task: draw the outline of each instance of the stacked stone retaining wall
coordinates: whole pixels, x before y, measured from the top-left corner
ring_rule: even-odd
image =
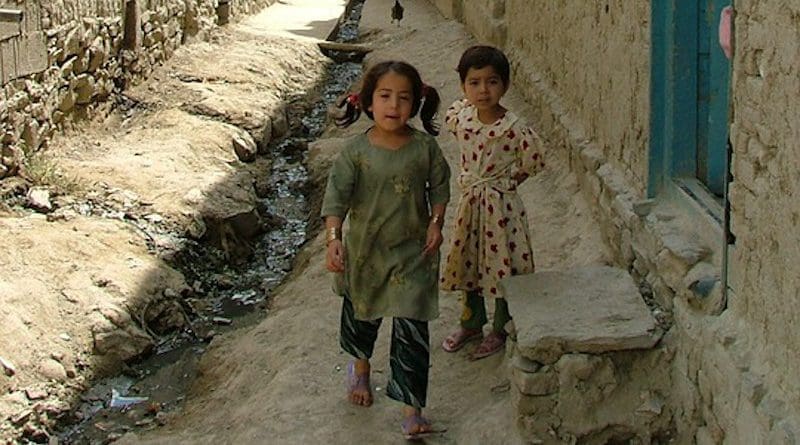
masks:
[[[70,127],[76,122],[106,113],[126,87],[148,76],[156,65],[171,57],[178,47],[194,39],[204,40],[218,23],[218,4],[227,5],[230,16],[235,18],[254,13],[272,4],[274,0],[179,0],[24,0],[20,1],[0,1],[0,8],[22,11],[25,20],[20,24],[4,23],[0,29],[3,40],[3,84],[0,99],[0,136],[2,140],[2,156],[0,160],[0,178],[17,174],[29,156],[45,147],[55,131]],[[29,72],[32,65],[41,67]]]

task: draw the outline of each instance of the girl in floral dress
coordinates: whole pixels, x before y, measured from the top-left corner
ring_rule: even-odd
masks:
[[[518,185],[544,167],[540,140],[534,131],[499,103],[509,86],[510,68],[506,56],[498,49],[487,46],[476,46],[466,50],[459,61],[458,70],[465,99],[457,101],[447,110],[445,126],[458,140],[461,150],[461,172],[458,178],[461,194],[452,234],[450,249],[440,280],[440,289],[465,291],[460,327],[443,340],[444,351],[455,352],[474,339],[483,339],[471,355],[473,359],[484,358],[503,349],[506,338],[505,325],[511,318],[507,303],[499,292],[498,282],[505,277],[533,272],[534,266],[525,209],[516,191]],[[487,322],[485,299],[495,300],[494,319],[490,333],[483,337],[483,327]]]
[[[337,273],[337,291],[344,297],[341,313],[340,346],[355,359],[348,366],[348,398],[353,404],[371,406],[373,398],[369,382],[371,357],[382,319],[392,316],[392,335],[390,355],[391,374],[386,389],[387,396],[404,404],[401,429],[406,438],[414,439],[435,431],[429,421],[421,415],[426,399],[430,358],[428,321],[438,316],[438,294],[439,248],[442,241],[441,225],[449,196],[450,170],[434,137],[438,132],[433,119],[439,106],[439,96],[435,89],[424,85],[417,70],[405,62],[390,61],[377,64],[366,73],[359,95],[352,95],[345,100],[346,114],[336,122],[344,127],[355,121],[363,110],[375,123],[369,130],[350,139],[331,168],[320,214],[325,218],[327,238],[327,269]],[[408,120],[419,112],[425,133],[408,125]],[[342,239],[342,223],[346,216],[350,224]]]

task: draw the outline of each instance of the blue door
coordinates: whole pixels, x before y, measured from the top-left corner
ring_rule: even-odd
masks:
[[[730,4],[730,0],[706,0],[697,2],[698,8],[698,47],[697,70],[698,77],[697,118],[697,167],[696,176],[713,194],[722,197],[724,189],[726,152],[728,136],[728,115],[729,63],[719,45],[718,38],[718,26],[721,10]]]
[[[655,196],[669,178],[694,180],[703,184],[711,193],[720,197],[724,195],[728,115],[729,64],[718,43],[718,27],[720,11],[732,0],[699,0],[695,1],[653,0],[651,4],[651,129],[649,175],[649,195]]]

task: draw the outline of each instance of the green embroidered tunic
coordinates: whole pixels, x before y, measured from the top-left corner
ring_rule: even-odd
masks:
[[[341,295],[347,294],[352,301],[357,320],[372,320],[389,316],[430,321],[438,316],[438,286],[439,254],[423,257],[422,252],[425,244],[431,205],[448,203],[450,195],[449,184],[450,170],[435,139],[426,133],[414,129],[411,140],[395,151],[373,146],[365,133],[353,137],[343,149],[331,168],[323,201],[321,216],[349,217],[348,226],[344,232],[345,260],[345,272],[336,276],[334,290]]]

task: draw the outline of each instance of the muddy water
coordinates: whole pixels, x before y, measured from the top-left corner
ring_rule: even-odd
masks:
[[[267,315],[267,302],[271,293],[289,273],[295,256],[309,236],[310,205],[307,195],[309,180],[305,166],[308,143],[319,137],[327,125],[327,109],[349,87],[361,73],[361,65],[353,54],[331,53],[330,58],[345,61],[332,64],[320,90],[290,98],[287,107],[291,128],[289,136],[269,148],[269,176],[257,188],[259,213],[272,227],[255,244],[253,254],[240,264],[231,265],[224,253],[210,246],[168,233],[159,233],[161,239],[170,239],[170,244],[180,248],[169,257],[171,265],[182,272],[194,291],[190,299],[181,302],[188,319],[183,329],[163,332],[158,326],[150,326],[151,331],[161,334],[155,353],[143,360],[129,366],[119,375],[99,381],[83,394],[79,404],[64,422],[58,436],[60,444],[102,444],[112,442],[129,431],[152,428],[163,422],[166,413],[179,407],[197,371],[197,365],[210,339],[217,334],[250,325]],[[346,42],[357,39],[362,0],[355,0],[349,7],[333,41]],[[104,214],[102,206],[82,205],[81,213]],[[144,232],[158,230],[153,227],[143,227]]]

